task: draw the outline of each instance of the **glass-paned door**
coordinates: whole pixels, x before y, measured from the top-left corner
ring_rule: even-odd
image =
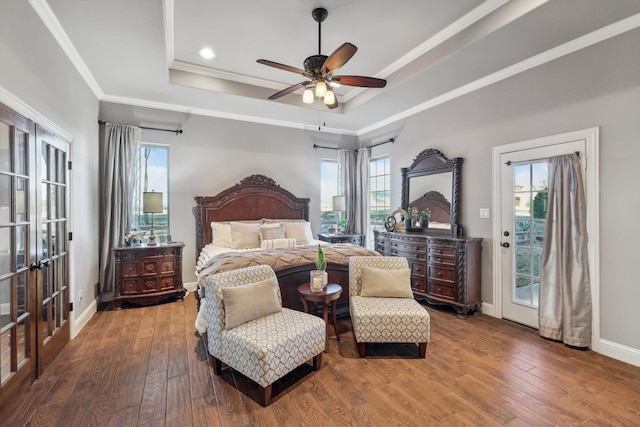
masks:
[[[68,191],[67,166],[68,143],[59,140],[38,126],[36,148],[38,168],[38,177],[40,193],[37,200],[37,211],[40,215],[38,219],[37,241],[38,259],[32,268],[39,276],[37,296],[39,314],[37,331],[38,351],[38,372],[42,372],[47,365],[52,361],[69,339],[70,327],[68,319],[69,307],[68,248],[67,215]]]
[[[548,175],[547,158],[554,156],[579,151],[584,153],[584,141],[575,141],[503,154],[501,156],[501,193],[502,207],[501,211],[502,235],[501,252],[502,313],[503,317],[535,328],[539,326],[538,313],[542,252],[543,251],[548,201]]]
[[[33,160],[33,148],[35,129],[32,123],[0,103],[0,419],[11,407],[36,378],[36,365],[35,326],[37,322],[34,301],[36,281],[29,269],[29,264],[35,253],[33,233],[34,228],[33,205],[33,194],[35,187]]]

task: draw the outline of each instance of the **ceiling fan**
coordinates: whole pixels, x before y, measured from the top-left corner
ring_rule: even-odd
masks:
[[[318,24],[318,54],[310,56],[304,60],[304,69],[305,70],[264,59],[258,59],[257,62],[262,64],[303,75],[308,79],[271,95],[268,99],[274,100],[304,87],[303,102],[309,104],[313,103],[315,97],[322,98],[328,108],[333,109],[338,106],[338,100],[332,88],[338,85],[379,88],[385,87],[387,80],[371,77],[347,75],[335,76],[334,73],[348,61],[358,51],[356,46],[347,42],[338,47],[330,56],[322,55],[321,50],[321,24],[329,14],[325,8],[317,8],[312,11],[312,16]]]

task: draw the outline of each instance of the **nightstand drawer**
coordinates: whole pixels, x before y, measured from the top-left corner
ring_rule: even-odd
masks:
[[[155,276],[159,273],[158,264],[159,263],[155,260],[143,260],[142,263],[142,275],[144,276],[151,275]]]
[[[123,277],[138,277],[140,273],[139,272],[139,263],[137,262],[125,262],[127,263],[123,263],[122,272]]]
[[[170,260],[165,260],[161,262],[160,271],[162,273],[170,273],[174,271],[174,260],[172,259],[168,259]]]
[[[122,288],[121,293],[124,294],[130,295],[131,294],[136,294],[139,292],[138,285],[138,279],[124,279]]]
[[[156,278],[152,278],[146,278],[141,280],[140,292],[143,293],[152,293],[157,291],[158,289],[158,282]]]
[[[160,290],[164,290],[173,289],[174,287],[174,278],[171,276],[167,276],[165,277],[161,276],[158,280],[160,286],[159,287]]]

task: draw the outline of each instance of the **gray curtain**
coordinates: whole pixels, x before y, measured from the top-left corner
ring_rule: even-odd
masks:
[[[549,174],[548,208],[542,260],[539,306],[539,333],[543,337],[561,341],[569,345],[579,347],[589,347],[591,343],[592,310],[588,264],[588,241],[586,223],[586,205],[579,158],[576,154],[551,157],[548,162]]]
[[[129,230],[131,219],[131,211],[135,168],[136,148],[140,140],[140,129],[132,126],[114,125],[109,124],[101,127],[100,144],[100,284],[101,301],[110,301],[113,296],[113,272],[111,248],[123,244],[124,234]]]
[[[359,233],[366,234],[368,223],[368,213],[369,173],[369,169],[370,147],[358,150],[339,150],[338,155],[338,161],[340,169],[342,173],[343,195],[345,196],[346,205],[347,233]],[[364,197],[357,197],[360,195],[368,195]]]

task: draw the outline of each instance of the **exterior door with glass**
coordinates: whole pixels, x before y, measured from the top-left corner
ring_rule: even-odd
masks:
[[[502,206],[501,219],[502,225],[501,229],[502,301],[502,317],[538,329],[538,305],[540,278],[540,271],[547,210],[548,181],[547,158],[558,155],[574,152],[585,153],[585,141],[583,140],[501,154],[501,193]]]

